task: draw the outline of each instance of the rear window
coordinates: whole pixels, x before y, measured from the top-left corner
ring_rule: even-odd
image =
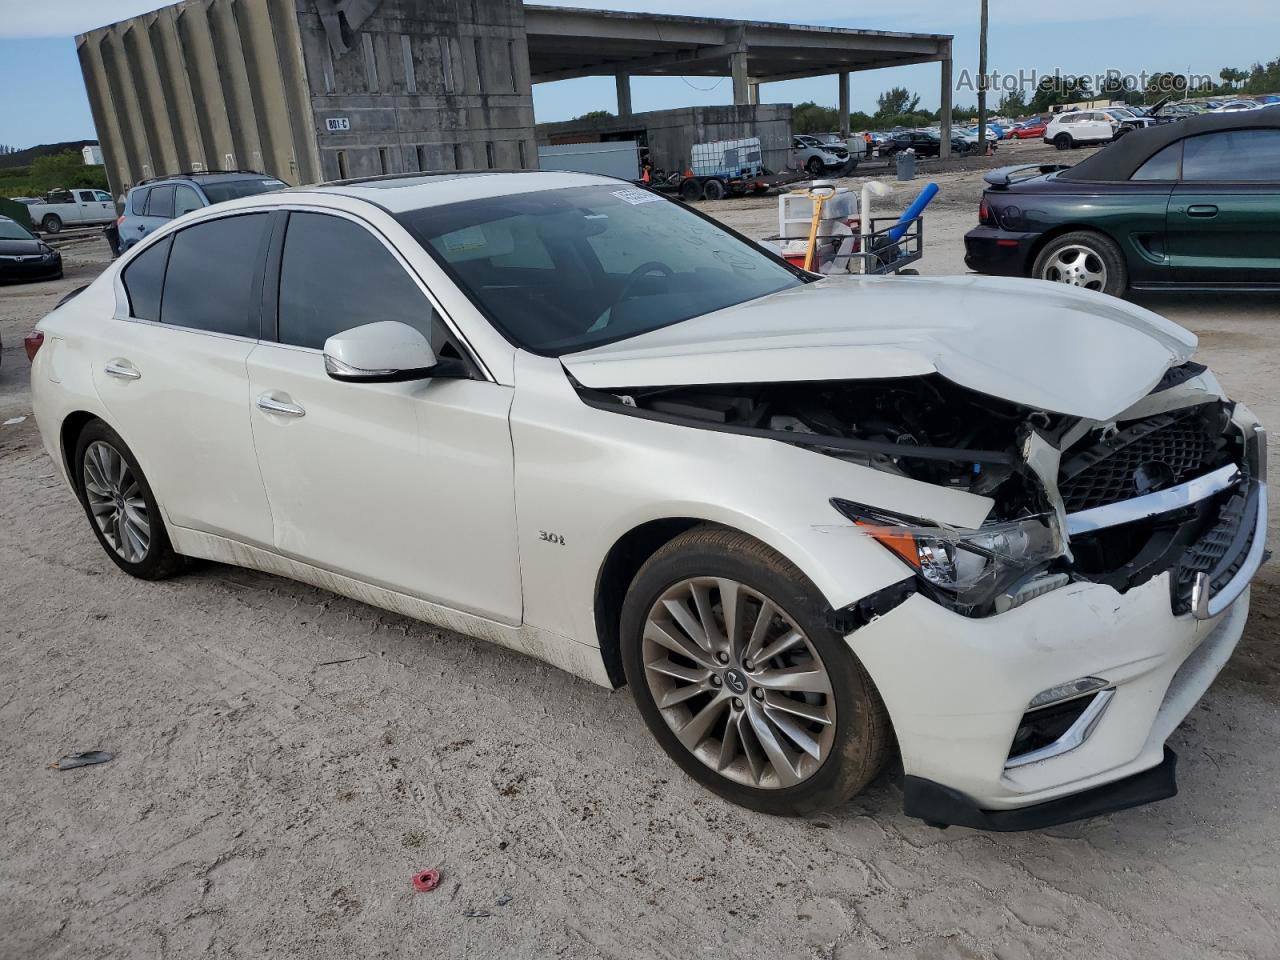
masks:
[[[283,181],[273,178],[252,178],[243,180],[212,182],[201,182],[201,188],[211,204],[266,193],[285,188],[287,186]]]
[[[1182,176],[1183,181],[1272,182],[1280,183],[1280,129],[1247,129],[1211,133],[1191,137],[1185,140]]]
[[[132,194],[130,200],[130,210],[135,215],[141,215],[145,212],[151,188],[143,188],[135,189]]]
[[[174,219],[174,202],[175,188],[172,184],[156,186],[152,188],[146,211],[147,216],[165,219]]]
[[[258,336],[258,310],[260,289],[255,282],[263,265],[270,217],[266,214],[248,214],[203,222],[182,230],[175,235],[165,277],[161,319],[163,323],[212,332],[254,338]]]
[[[172,239],[168,237],[148,247],[129,262],[122,274],[122,282],[129,300],[131,317],[158,322],[160,318],[162,290]]]

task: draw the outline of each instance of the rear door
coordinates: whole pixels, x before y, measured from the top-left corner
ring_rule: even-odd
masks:
[[[274,519],[277,552],[326,570],[508,624],[519,624],[522,612],[515,519],[513,450],[508,422],[513,389],[485,380],[477,370],[469,377],[397,383],[342,383],[327,376],[321,349],[328,336],[369,322],[393,320],[409,323],[427,335],[439,357],[455,356],[474,370],[464,345],[450,332],[432,299],[386,238],[361,221],[335,213],[293,211],[272,255],[278,266],[278,297],[268,281],[264,314],[277,316],[278,342],[264,342],[253,351],[248,363],[254,440]]]
[[[1175,280],[1186,283],[1237,284],[1280,283],[1280,151],[1280,130],[1255,128],[1202,134],[1184,139],[1181,174],[1170,202],[1168,223],[1171,261]]]
[[[126,305],[112,323],[109,337],[94,346],[93,380],[116,428],[137,455],[170,524],[268,547],[272,544],[272,521],[253,449],[248,402],[246,362],[257,341],[262,283],[271,216],[265,212],[202,221],[148,246],[125,266],[121,275]]]

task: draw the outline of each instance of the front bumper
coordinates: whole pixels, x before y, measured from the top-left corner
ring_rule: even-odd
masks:
[[[1132,780],[1166,763],[1165,741],[1208,688],[1237,645],[1247,619],[1249,596],[1247,589],[1222,614],[1207,620],[1172,613],[1168,572],[1122,594],[1107,586],[1084,582],[1070,584],[1003,614],[982,619],[962,618],[918,594],[846,638],[873,678],[891,716],[908,780],[907,813],[933,821],[1005,830],[1042,827],[1172,795],[1172,771]],[[1014,767],[1006,766],[1014,735],[1032,698],[1042,690],[1081,677],[1103,677],[1115,690],[1106,709],[1080,746],[1045,760]]]
[[[40,259],[19,261],[0,259],[0,281],[13,281],[46,279],[55,277],[61,273],[63,268],[61,257],[59,256],[51,260]]]
[[[1031,251],[1040,234],[1034,233],[1017,233],[990,226],[979,226],[969,231],[965,236],[965,263],[968,269],[987,275],[1021,277],[1026,276],[1030,265]]]

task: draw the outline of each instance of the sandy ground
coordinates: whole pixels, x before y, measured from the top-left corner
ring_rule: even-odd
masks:
[[[1280,649],[1280,577],[1273,562],[1260,573],[1251,625],[1233,662],[1170,742],[1181,758],[1178,798],[1091,821],[1019,836],[932,829],[901,815],[900,770],[892,769],[844,810],[806,820],[769,819],[725,804],[685,779],[651,741],[624,690],[608,693],[517,655],[281,579],[212,564],[161,585],[130,581],[102,555],[71,495],[57,483],[30,419],[0,429],[0,952],[2,959],[133,957],[526,957],[1029,958],[1274,958],[1280,955]],[[1276,299],[1179,296],[1144,302],[1194,330],[1226,386],[1270,424],[1280,424]],[[68,289],[91,278],[107,261],[104,243],[68,244],[65,281],[0,288],[0,420],[31,414],[22,334]],[[978,175],[946,173],[929,219],[925,274],[961,271],[959,237],[975,221]],[[773,200],[716,204],[723,218],[762,237],[773,224]],[[63,773],[45,767],[64,752],[112,750],[113,763]],[[427,866],[444,872],[440,890],[416,894],[409,878]]]

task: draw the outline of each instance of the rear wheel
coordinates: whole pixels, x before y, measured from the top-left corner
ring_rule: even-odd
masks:
[[[1073,140],[1069,133],[1060,133],[1055,136],[1053,143],[1058,150],[1066,150],[1073,147]]]
[[[95,535],[108,555],[122,570],[136,577],[153,580],[171,576],[182,568],[183,558],[172,550],[157,503],[137,460],[117,433],[100,420],[85,426],[78,439],[73,467],[81,500]]]
[[[63,224],[62,220],[58,215],[50,213],[45,215],[41,222],[43,231],[50,234],[56,234],[61,231]]]
[[[721,200],[726,196],[727,192],[726,185],[722,180],[716,179],[711,179],[705,182],[703,189],[703,198],[709,201]]]
[[[624,667],[636,704],[654,737],[686,773],[726,799],[758,811],[781,815],[805,814],[837,805],[867,785],[885,764],[890,744],[889,720],[874,685],[839,633],[829,625],[827,605],[811,582],[781,555],[744,534],[709,526],[692,529],[661,548],[639,571],[624,601],[620,626]]]
[[[1122,296],[1127,288],[1127,268],[1122,251],[1109,237],[1090,231],[1076,231],[1056,238],[1046,245],[1036,258],[1033,268],[1033,276],[1040,279],[1094,290],[1116,296]]]

